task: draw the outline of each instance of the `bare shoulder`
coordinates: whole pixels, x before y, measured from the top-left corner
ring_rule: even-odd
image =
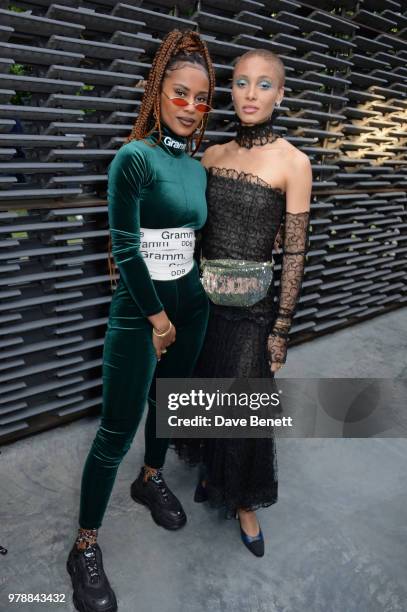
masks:
[[[291,143],[283,137],[281,137],[280,140],[281,153],[283,153],[286,161],[292,164],[297,168],[305,168],[312,165],[308,156],[297,147]]]
[[[286,181],[286,210],[293,213],[304,212],[309,212],[313,181],[311,161],[307,155],[289,142],[285,141],[285,144],[287,153],[284,157]]]
[[[203,155],[201,159],[202,164],[207,168],[216,164],[217,160],[221,158],[224,154],[228,143],[224,144],[215,144],[210,146],[205,150]]]
[[[208,167],[212,165],[213,159],[215,159],[219,153],[218,154],[218,150],[221,145],[214,144],[206,148],[201,159],[201,163],[206,167]]]

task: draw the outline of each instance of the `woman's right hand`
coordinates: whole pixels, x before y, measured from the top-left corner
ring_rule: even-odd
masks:
[[[176,338],[176,328],[172,323],[171,329],[168,334],[162,337],[157,336],[152,330],[152,339],[155,351],[156,351],[157,360],[159,361],[164,354],[164,357],[167,347],[174,343]]]

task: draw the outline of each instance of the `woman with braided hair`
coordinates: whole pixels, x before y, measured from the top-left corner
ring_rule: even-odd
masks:
[[[181,504],[164,480],[162,472],[169,440],[155,438],[155,378],[190,377],[202,345],[207,324],[208,300],[199,278],[198,268],[194,259],[195,231],[203,227],[207,217],[205,169],[193,156],[203,137],[212,100],[215,81],[214,72],[206,45],[197,32],[173,30],[164,38],[152,64],[138,116],[131,133],[110,164],[108,175],[108,212],[112,255],[120,273],[120,279],[112,298],[103,352],[103,401],[101,421],[85,464],[82,478],[78,535],[69,555],[67,567],[72,579],[74,605],[83,612],[112,612],[117,610],[117,600],[103,569],[102,552],[96,540],[120,464],[131,445],[147,402],[148,410],[145,428],[145,449],[144,464],[131,487],[132,498],[150,509],[154,522],[168,529],[177,530],[185,524],[186,516]],[[113,282],[111,257],[109,247],[109,266]],[[193,138],[198,129],[193,150]]]

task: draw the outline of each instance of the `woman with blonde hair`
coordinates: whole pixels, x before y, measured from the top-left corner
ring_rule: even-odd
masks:
[[[234,67],[232,96],[237,119],[237,135],[233,140],[206,148],[202,161],[208,172],[207,202],[208,206],[208,220],[202,233],[201,256],[203,267],[203,280],[211,298],[209,322],[205,341],[194,374],[197,378],[270,378],[286,362],[287,342],[301,288],[308,238],[312,176],[310,160],[305,154],[278,134],[274,127],[274,120],[284,95],[285,69],[282,61],[275,53],[261,49],[253,49],[240,57]],[[213,506],[226,507],[228,517],[239,517],[241,538],[246,547],[256,556],[264,555],[264,538],[255,514],[256,509],[274,504],[277,500],[277,465],[274,437],[264,438],[236,439],[174,440],[178,453],[192,463],[202,460],[201,477],[195,493],[195,502],[208,500]],[[273,261],[273,245],[278,246],[278,237],[282,240],[283,251],[280,285],[278,294],[270,280]]]
[[[147,402],[149,406],[145,429],[145,457],[139,475],[130,487],[133,500],[148,507],[156,523],[168,529],[177,530],[185,524],[186,516],[181,504],[164,480],[162,472],[169,440],[155,438],[155,377],[189,377],[202,345],[207,324],[208,302],[194,258],[195,232],[204,225],[207,214],[205,194],[206,174],[201,164],[189,155],[196,132],[194,155],[203,137],[214,90],[214,72],[206,45],[197,32],[172,30],[165,38],[155,56],[145,89],[140,111],[130,136],[114,157],[108,172],[108,214],[113,258],[120,272],[120,280],[111,302],[103,355],[103,401],[101,422],[85,463],[82,479],[78,534],[68,558],[67,567],[72,579],[74,605],[82,612],[114,612],[117,608],[117,600],[103,569],[102,554],[97,538],[120,463],[131,445]]]

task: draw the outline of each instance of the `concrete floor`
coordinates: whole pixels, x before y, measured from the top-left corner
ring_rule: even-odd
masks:
[[[278,439],[279,503],[258,513],[266,540],[266,556],[258,560],[241,545],[237,521],[225,521],[214,511],[192,502],[196,473],[169,452],[166,467],[167,480],[183,502],[189,521],[184,529],[174,534],[156,526],[146,509],[133,503],[129,496],[129,485],[137,473],[143,456],[143,433],[141,428],[120,469],[99,540],[104,553],[105,568],[118,597],[120,612],[281,612],[394,612],[407,610],[407,494],[406,489],[407,439]],[[89,418],[3,447],[1,457],[0,543],[9,549],[8,555],[0,557],[0,611],[8,612],[45,610],[73,612],[70,580],[64,565],[75,534],[82,465],[98,425],[98,418]],[[402,377],[406,376],[407,308],[291,349],[287,365],[278,376],[295,377]],[[8,603],[8,593],[65,593],[66,603],[28,604]]]

